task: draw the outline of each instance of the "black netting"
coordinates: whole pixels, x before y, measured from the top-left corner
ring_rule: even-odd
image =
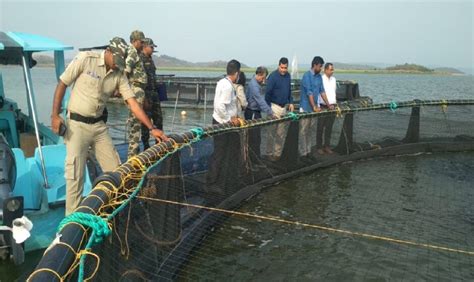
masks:
[[[184,147],[170,154],[144,176],[143,185],[136,196],[111,221],[112,235],[90,250],[100,258],[100,263],[95,273],[96,259],[88,254],[84,277],[92,276],[96,281],[187,280],[226,279],[216,273],[229,273],[231,279],[241,280],[270,278],[275,267],[283,268],[287,260],[325,268],[326,276],[309,276],[290,269],[282,274],[287,277],[349,279],[351,273],[359,279],[370,279],[379,276],[360,265],[356,268],[349,266],[341,272],[329,261],[324,261],[324,252],[312,257],[300,251],[311,246],[300,246],[294,241],[303,236],[314,236],[320,245],[325,241],[349,261],[362,260],[370,264],[360,252],[353,251],[363,240],[376,240],[374,248],[402,259],[407,254],[422,254],[432,260],[448,256],[467,269],[473,269],[473,239],[467,233],[463,242],[454,242],[445,246],[436,235],[449,236],[441,226],[432,225],[433,230],[418,230],[407,221],[406,225],[394,226],[387,224],[371,228],[370,218],[378,215],[366,211],[390,205],[390,198],[400,197],[396,192],[381,189],[374,192],[373,197],[353,198],[347,205],[358,219],[352,222],[340,220],[341,216],[322,216],[327,203],[307,209],[300,208],[300,214],[313,214],[312,219],[283,217],[286,221],[278,221],[282,214],[271,212],[288,205],[305,207],[312,206],[301,194],[265,204],[273,207],[261,212],[265,207],[253,207],[251,199],[264,188],[313,170],[345,162],[382,156],[391,156],[429,152],[452,152],[474,151],[473,101],[419,101],[406,103],[370,106],[361,104],[342,105],[333,112],[305,115],[293,115],[281,120],[258,120],[236,128],[227,125],[205,129],[202,136],[197,130],[177,137],[167,146],[156,146],[139,156],[148,167],[164,156],[162,152]],[[135,174],[137,165],[130,161],[118,170],[120,180],[114,185],[121,190],[102,197],[107,200],[127,198],[139,180],[129,176]],[[407,275],[402,270],[407,266],[401,261],[399,265],[381,264],[394,278],[417,280],[419,273],[428,273],[427,277],[438,279],[449,278],[449,269],[427,266]],[[273,227],[272,240],[278,241],[284,233],[288,241],[279,241],[279,249],[262,250],[263,231]],[[419,215],[435,220],[437,205],[431,206],[417,207],[421,215],[411,214],[414,221]],[[473,207],[465,204],[458,212],[460,217],[472,222]],[[239,261],[238,250],[255,247],[250,261]],[[54,250],[47,253],[38,267],[45,268],[45,261],[51,262],[51,256],[64,256],[68,253]],[[244,233],[261,239],[259,243],[240,245]],[[67,259],[62,268],[49,263],[48,267],[64,276],[68,260],[72,264],[74,259]],[[323,194],[328,193],[326,183],[333,180],[322,177],[317,187]],[[270,266],[265,258],[269,256],[281,256],[281,262]],[[463,279],[472,279],[474,275],[470,270],[453,276]],[[31,281],[52,276],[50,272],[37,272]],[[377,176],[377,171],[367,172],[366,182]],[[426,196],[437,200],[440,196],[425,189]],[[119,206],[101,209],[101,214],[108,214]],[[336,176],[341,185],[352,180]],[[428,241],[420,237],[423,232],[431,232]],[[444,197],[448,200],[460,201],[463,197]],[[76,278],[78,268],[69,277]],[[75,243],[81,250],[86,243],[79,244]],[[327,225],[336,230],[320,228]],[[245,233],[239,224],[245,224]],[[446,249],[434,248],[443,245]]]

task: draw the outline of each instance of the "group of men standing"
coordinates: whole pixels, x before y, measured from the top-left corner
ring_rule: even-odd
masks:
[[[155,45],[152,39],[146,38],[143,32],[136,30],[130,34],[130,46],[120,37],[113,38],[105,50],[100,53],[90,51],[80,52],[68,66],[60,77],[54,96],[51,124],[54,132],[63,135],[66,148],[65,173],[66,183],[66,215],[70,214],[79,206],[83,192],[84,174],[89,150],[91,150],[104,172],[111,171],[121,163],[105,124],[107,117],[106,102],[115,92],[119,92],[130,111],[127,119],[129,143],[128,159],[138,154],[141,139],[146,150],[149,146],[150,133],[158,142],[169,140],[163,132],[163,124],[156,77],[156,69],[152,57]],[[245,106],[244,116],[247,120],[260,118],[262,112],[276,118],[284,117],[288,111],[294,111],[293,99],[291,91],[291,78],[288,72],[288,58],[281,58],[277,69],[269,75],[267,80],[268,70],[264,67],[258,67],[243,96],[242,91],[246,76],[240,71],[241,65],[237,60],[229,61],[226,68],[227,75],[217,83],[214,101],[213,124],[232,122],[235,126],[239,124],[238,116]],[[325,65],[325,77],[319,74],[324,63],[321,57],[314,57],[310,71],[306,72],[302,79],[300,112],[317,112],[323,109],[333,109],[335,102],[335,80],[332,76],[333,66],[329,63]],[[332,153],[329,145],[330,132],[334,118],[329,116],[318,123],[318,154]],[[285,131],[284,124],[277,124],[275,137],[268,140],[273,141],[272,157],[277,158],[281,155]],[[63,100],[67,87],[72,87],[71,96],[67,106],[65,120],[61,116]],[[312,119],[306,119],[300,128],[305,133],[312,125]],[[310,148],[305,145],[299,150],[304,154],[309,153]],[[266,92],[262,94],[262,87],[267,79]],[[240,84],[239,94],[236,93],[236,83]]]
[[[269,75],[267,69],[262,66],[257,68],[254,76],[250,81],[245,93],[247,107],[243,110],[245,119],[257,119],[262,117],[262,112],[274,118],[281,118],[289,112],[293,112],[294,108],[291,84],[291,77],[288,71],[288,59],[284,57],[279,60],[278,68]],[[323,58],[317,56],[312,59],[311,69],[304,74],[301,82],[299,111],[308,113],[334,109],[336,102],[336,80],[333,75],[334,67],[332,63],[324,63]],[[240,70],[240,63],[235,60],[230,60],[227,66],[227,76],[217,83],[214,104],[213,123],[223,123],[230,122],[238,126],[239,111],[236,92],[233,86],[239,78]],[[316,131],[316,145],[317,153],[321,155],[334,153],[330,147],[330,138],[335,115],[325,115],[318,118],[317,129],[315,119],[302,119],[300,125],[300,140],[299,151],[301,156],[310,156],[313,142],[311,131]],[[278,160],[282,153],[285,134],[288,127],[284,124],[276,124],[275,133],[267,137],[267,156],[272,160]],[[320,74],[324,66],[324,75]],[[259,148],[255,148],[260,155]],[[265,83],[265,91],[262,90]]]
[[[83,192],[84,176],[88,153],[91,149],[101,168],[105,172],[114,170],[121,162],[112,142],[105,123],[107,118],[106,103],[113,94],[118,91],[129,108],[130,114],[127,122],[129,130],[129,143],[128,158],[138,154],[140,138],[140,132],[144,133],[147,142],[150,134],[158,141],[167,141],[168,137],[162,132],[162,124],[161,111],[157,92],[155,67],[151,56],[156,45],[140,31],[133,31],[130,36],[130,46],[123,39],[117,36],[111,39],[106,49],[99,53],[90,51],[80,52],[68,66],[61,76],[55,91],[51,121],[53,132],[63,135],[66,148],[65,173],[66,183],[66,215],[70,214],[79,206]],[[61,116],[63,101],[67,87],[71,87],[71,95],[67,107],[65,121]],[[149,146],[146,141],[145,147]]]

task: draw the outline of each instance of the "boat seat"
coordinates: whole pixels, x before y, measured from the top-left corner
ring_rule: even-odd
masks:
[[[64,169],[64,164],[66,157],[66,146],[63,144],[55,144],[57,145],[52,145],[42,146],[42,151],[45,162],[46,167],[52,167]],[[41,159],[39,155],[39,151],[36,147],[34,156],[36,162],[39,168],[41,165]]]

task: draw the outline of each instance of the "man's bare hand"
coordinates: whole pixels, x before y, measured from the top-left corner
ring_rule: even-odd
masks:
[[[240,126],[240,122],[238,118],[239,117],[231,117],[231,118],[230,122],[235,126]]]
[[[150,131],[150,132],[155,138],[158,142],[162,142],[161,141],[165,142],[169,140],[169,138],[165,135],[163,131],[155,128]]]
[[[55,134],[59,134],[60,125],[65,123],[63,119],[58,115],[52,115],[51,118],[51,124],[52,130]]]
[[[314,106],[313,109],[314,112],[321,112],[321,108],[317,106]]]
[[[328,106],[329,110],[334,110],[335,109],[335,105],[333,104],[331,104]]]
[[[294,105],[293,104],[289,104],[288,106],[288,110],[291,112],[295,111],[294,110]]]

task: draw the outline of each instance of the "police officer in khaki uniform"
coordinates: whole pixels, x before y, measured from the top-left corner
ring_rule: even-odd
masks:
[[[147,77],[147,83],[145,89],[145,97],[143,105],[143,108],[147,114],[152,120],[152,123],[159,129],[163,130],[163,123],[162,112],[158,92],[158,83],[156,77],[156,67],[153,60],[152,55],[156,46],[151,38],[145,38],[143,42],[144,44],[142,52],[140,55],[143,62],[144,67]],[[141,139],[145,150],[150,147],[149,142],[150,135],[147,129],[142,125]]]
[[[68,66],[61,76],[55,91],[51,121],[53,131],[57,134],[64,123],[67,127],[64,137],[67,154],[65,162],[66,194],[66,215],[71,214],[79,205],[82,197],[86,161],[89,148],[94,152],[97,160],[103,171],[111,171],[119,165],[120,161],[104,121],[104,112],[105,105],[110,96],[117,90],[121,93],[123,98],[128,104],[131,110],[147,127],[152,135],[159,140],[168,140],[161,130],[155,129],[138,103],[123,72],[125,65],[125,56],[127,48],[126,42],[121,38],[116,37],[111,40],[108,48],[101,53],[89,52],[80,52]],[[72,86],[71,97],[67,108],[68,112],[66,122],[60,117],[62,100],[68,86]]]
[[[143,101],[145,97],[144,89],[145,89],[147,82],[147,76],[141,59],[139,54],[140,54],[143,48],[143,41],[145,38],[143,31],[135,30],[130,34],[130,45],[128,49],[128,52],[125,63],[125,73],[129,80],[136,98],[139,104],[143,106]],[[128,149],[128,158],[131,158],[139,153],[139,145],[141,134],[141,125],[138,119],[130,112],[127,120],[129,148]]]

